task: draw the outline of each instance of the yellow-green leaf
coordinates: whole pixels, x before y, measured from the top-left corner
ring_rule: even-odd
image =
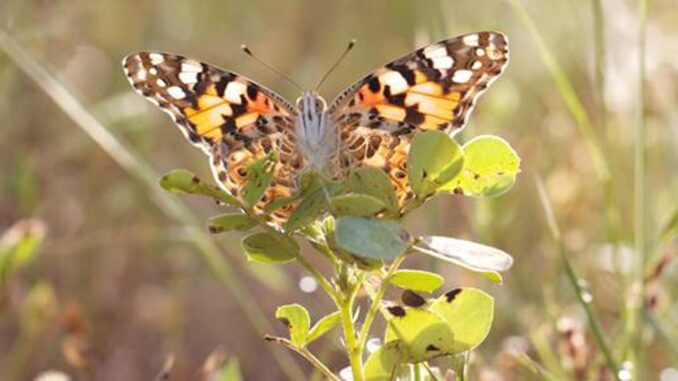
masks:
[[[36,254],[42,245],[46,232],[46,226],[42,221],[35,219],[25,219],[17,222],[6,231],[0,238],[0,290],[5,280],[11,273],[20,267],[26,265],[34,260]]]
[[[464,163],[463,168],[456,177],[441,187],[441,191],[477,197],[494,197],[502,194],[512,187],[520,170],[520,158],[510,145],[503,139],[496,136],[487,135],[474,138],[463,146]]]
[[[400,340],[396,340],[383,345],[370,355],[365,363],[365,369],[364,369],[366,381],[389,381],[397,379],[394,376],[400,373],[399,367],[402,363],[401,344]]]
[[[462,167],[464,162],[464,157],[461,149],[457,143],[448,135],[438,131],[427,131],[422,133],[416,134],[411,146],[408,157],[408,177],[413,191],[420,197],[425,197],[435,192],[438,188],[451,180],[458,174]]]
[[[438,313],[419,308],[401,307],[397,306],[388,309],[392,316],[389,318],[384,343],[400,340],[402,344],[402,361],[412,363],[424,361],[449,354],[454,348],[454,334],[449,325]]]
[[[437,274],[425,271],[415,270],[398,270],[389,278],[389,282],[395,286],[411,290],[429,293],[434,291],[444,284],[444,278]]]
[[[307,339],[309,335],[310,319],[308,311],[302,306],[298,304],[289,304],[277,308],[275,317],[283,322],[288,327],[290,334],[290,339],[295,346],[302,347],[307,343]]]
[[[473,349],[482,343],[488,334],[492,325],[494,310],[494,300],[491,296],[480,290],[473,288],[462,288],[453,290],[440,297],[431,303],[430,310],[442,316],[449,325],[454,337],[454,346],[450,353],[459,353]]]
[[[221,203],[231,205],[240,206],[239,201],[231,195],[224,191],[212,185],[207,184],[198,177],[193,172],[183,169],[179,169],[168,172],[160,180],[160,186],[164,189],[170,192],[175,193],[198,194],[210,197]]]
[[[340,315],[339,310],[322,318],[310,329],[306,343],[310,343],[314,341],[319,338],[331,329],[340,322]]]

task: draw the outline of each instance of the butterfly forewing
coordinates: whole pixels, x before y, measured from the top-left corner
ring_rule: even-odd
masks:
[[[508,44],[504,35],[497,32],[479,32],[441,41],[417,50],[410,54],[389,63],[363,78],[338,96],[330,106],[331,116],[337,127],[341,143],[336,160],[341,172],[346,173],[356,166],[367,165],[381,168],[388,174],[396,189],[401,205],[413,195],[408,183],[406,173],[407,155],[413,134],[422,130],[438,130],[453,135],[464,127],[478,97],[503,71],[508,63]]]
[[[213,66],[177,55],[153,52],[141,52],[125,57],[123,64],[129,80],[135,90],[169,114],[190,142],[199,147],[208,154],[215,177],[221,186],[235,196],[239,197],[247,178],[247,167],[256,160],[263,158],[273,150],[277,151],[279,160],[273,167],[273,182],[255,209],[262,209],[276,198],[289,196],[293,193],[296,175],[303,165],[303,157],[297,149],[295,137],[295,109],[281,97],[269,90],[240,75],[222,70]],[[284,219],[286,214],[281,211],[278,217]]]

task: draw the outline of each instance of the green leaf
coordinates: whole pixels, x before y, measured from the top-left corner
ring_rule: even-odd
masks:
[[[211,233],[218,233],[237,230],[238,231],[245,231],[257,226],[258,222],[245,214],[239,213],[226,213],[228,214],[223,214],[212,217],[208,220],[208,228]]]
[[[437,313],[420,308],[398,307],[390,307],[389,312],[393,316],[389,318],[384,343],[400,340],[402,344],[402,362],[415,363],[446,355],[452,352],[455,347],[454,334],[448,323]]]
[[[298,244],[291,237],[267,232],[262,232],[249,235],[243,239],[241,245],[249,260],[264,263],[286,263],[294,260],[300,251]]]
[[[1,290],[5,279],[13,272],[19,268],[28,264],[34,260],[37,253],[41,247],[46,234],[46,226],[42,221],[35,219],[25,219],[17,222],[6,231],[0,238],[0,288]]]
[[[340,322],[340,315],[339,311],[334,312],[334,313],[327,315],[319,320],[310,330],[307,340],[307,344],[312,342],[319,338],[331,329]]]
[[[385,209],[385,204],[379,199],[373,196],[362,194],[347,194],[338,196],[331,199],[331,205],[332,213],[336,216],[374,216]]]
[[[243,377],[240,369],[239,360],[235,357],[231,357],[227,362],[222,368],[218,377],[216,381],[243,381]]]
[[[398,374],[400,366],[402,363],[401,344],[400,340],[396,340],[383,345],[370,355],[365,363],[364,369],[366,381],[389,381],[397,379],[393,376]]]
[[[457,143],[448,135],[438,131],[427,131],[422,133],[416,134],[410,149],[408,159],[408,175],[411,187],[418,196],[423,198],[433,193],[441,186],[453,179],[461,171],[464,161],[464,157],[461,149]]]
[[[260,200],[269,186],[273,177],[273,166],[277,160],[277,154],[272,150],[268,155],[251,163],[247,168],[247,178],[246,183],[240,193],[242,198],[246,205],[252,206]]]
[[[358,256],[375,259],[390,260],[405,252],[409,247],[412,240],[410,234],[398,224],[393,222],[371,218],[359,217],[342,217],[337,220],[335,234],[336,243],[342,248]]]
[[[498,249],[488,246],[468,241],[440,236],[424,236],[419,239],[418,244],[413,247],[418,251],[477,272],[487,272],[506,271],[513,265],[513,258],[508,254]]]
[[[415,291],[430,293],[434,291],[443,285],[444,281],[443,277],[437,274],[425,271],[415,270],[398,270],[389,278],[389,282],[395,286]]]
[[[354,193],[371,195],[381,200],[384,204],[389,216],[393,217],[397,217],[399,212],[399,207],[396,194],[392,184],[387,175],[381,169],[365,166],[355,170],[350,174],[346,184],[347,190]]]
[[[224,191],[214,186],[207,184],[194,174],[194,173],[184,169],[179,169],[166,173],[160,180],[160,186],[167,191],[174,193],[180,193],[204,195],[212,198],[221,203],[231,205],[240,206],[240,202],[236,198]]]
[[[308,192],[298,206],[290,216],[285,226],[285,231],[290,233],[295,231],[314,221],[325,212],[327,208],[327,204],[326,200],[327,196],[326,191],[322,186],[318,186]]]
[[[308,311],[302,306],[298,304],[289,304],[277,308],[275,317],[283,321],[288,328],[290,333],[290,339],[296,346],[301,347],[306,344],[309,335],[310,319]]]
[[[493,272],[489,271],[491,272],[475,272],[476,274],[489,280],[497,284],[501,284],[503,283],[503,279],[502,275],[498,272]]]
[[[492,325],[494,310],[494,301],[491,296],[480,290],[473,288],[464,288],[451,291],[435,300],[431,303],[430,310],[437,313],[445,319],[452,331],[454,336],[454,346],[451,353],[459,353],[473,349],[482,343],[488,334]]]
[[[443,186],[440,191],[477,197],[493,197],[503,194],[512,187],[520,170],[520,158],[510,145],[503,139],[496,136],[486,135],[477,137],[465,144],[463,148],[464,156],[463,168],[457,177]]]

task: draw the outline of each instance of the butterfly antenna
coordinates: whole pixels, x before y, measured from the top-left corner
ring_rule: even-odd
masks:
[[[315,91],[318,91],[322,85],[329,76],[339,65],[355,45],[356,41],[356,39],[351,39],[349,42],[347,47],[343,53],[335,62],[325,74],[319,82],[317,86],[315,87]]]
[[[241,49],[249,56],[255,60],[287,81],[293,85],[302,92],[305,90],[296,82],[276,68],[254,55],[246,44],[242,44]]]

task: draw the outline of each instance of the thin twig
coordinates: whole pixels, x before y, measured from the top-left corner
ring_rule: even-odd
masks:
[[[384,295],[389,285],[389,279],[392,275],[400,266],[405,259],[405,255],[402,255],[395,259],[387,271],[382,280],[380,287],[374,297],[364,320],[360,333],[358,343],[361,350],[365,347],[369,332]]]
[[[267,341],[275,343],[281,345],[290,349],[297,353],[303,357],[320,372],[326,376],[329,379],[333,381],[340,381],[340,379],[329,370],[322,361],[321,361],[306,348],[304,347],[299,347],[295,345],[289,340],[285,338],[274,336],[269,335],[265,335],[264,338]]]

